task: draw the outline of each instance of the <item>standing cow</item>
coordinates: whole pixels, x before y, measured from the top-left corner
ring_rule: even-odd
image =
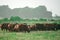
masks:
[[[44,30],[44,24],[37,23],[36,26],[37,30]]]
[[[60,24],[56,24],[56,30],[60,30]]]
[[[30,31],[27,24],[25,22],[24,24],[20,24],[19,29],[21,31],[28,32],[29,34]]]
[[[7,32],[8,28],[8,24],[10,23],[3,23],[1,27],[1,30],[6,30]]]
[[[36,31],[36,25],[35,24],[33,25],[28,25],[29,29],[32,31]]]
[[[45,30],[56,30],[56,24],[50,24],[46,23],[48,24],[44,24]]]

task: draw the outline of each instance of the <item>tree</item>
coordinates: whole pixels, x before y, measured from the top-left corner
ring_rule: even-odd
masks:
[[[8,21],[8,18],[3,18],[3,21]]]
[[[40,18],[39,20],[42,21],[47,21],[47,19]]]
[[[23,19],[17,16],[11,16],[10,20],[13,21],[19,21]]]

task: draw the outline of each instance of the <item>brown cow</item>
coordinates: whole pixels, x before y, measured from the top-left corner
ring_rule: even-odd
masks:
[[[8,30],[10,31],[14,31],[14,26],[17,24],[13,24],[9,23],[8,26]]]
[[[14,28],[13,29],[14,31],[19,32],[20,25],[19,24],[15,24]]]
[[[27,24],[25,22],[24,24],[20,24],[19,29],[21,31],[28,32],[29,34],[30,31]]]
[[[36,31],[36,25],[34,24],[32,25],[28,25],[28,28],[32,31]]]

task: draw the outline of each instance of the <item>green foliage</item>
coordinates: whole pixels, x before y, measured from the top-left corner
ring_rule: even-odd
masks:
[[[32,19],[32,21],[39,21],[36,19]]]
[[[10,19],[6,18],[0,19],[0,23],[6,23],[4,22],[11,23],[25,23],[30,24],[41,23],[45,23],[45,22],[49,23],[53,23],[56,24],[54,23],[60,24],[60,20],[58,20],[50,19],[51,20],[43,18],[37,19],[32,18],[34,19],[23,19],[18,16],[11,16]]]
[[[23,19],[17,16],[11,16],[10,20],[13,21],[19,21]]]
[[[8,21],[8,18],[4,18],[3,21]]]
[[[39,20],[42,21],[47,21],[47,19],[40,18]]]

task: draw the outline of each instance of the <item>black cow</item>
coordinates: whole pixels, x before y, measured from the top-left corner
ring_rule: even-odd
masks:
[[[57,24],[56,26],[56,30],[60,30],[60,24]]]
[[[54,30],[55,32],[56,28],[56,24],[46,24],[44,26],[46,31],[47,30]]]
[[[36,29],[39,30],[44,30],[44,24],[37,23],[36,25]]]
[[[1,27],[1,30],[6,30],[7,32],[8,28],[8,24],[10,23],[3,23]]]

